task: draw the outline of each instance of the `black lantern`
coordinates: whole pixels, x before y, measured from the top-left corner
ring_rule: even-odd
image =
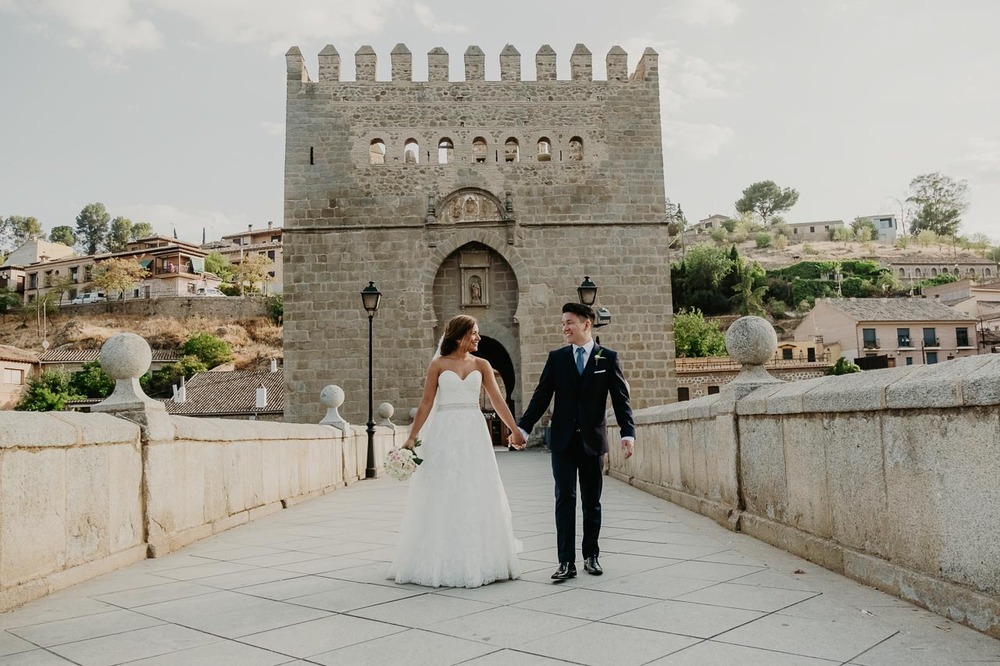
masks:
[[[382,294],[372,281],[361,292],[363,306],[368,315],[369,322],[368,359],[368,395],[369,399],[368,412],[367,432],[368,438],[367,447],[366,478],[372,478],[376,477],[374,446],[375,425],[373,418],[373,319],[378,309]]]
[[[589,306],[593,306],[596,301],[596,295],[599,288],[591,281],[589,276],[585,276],[584,280],[578,288],[579,301],[583,304]]]

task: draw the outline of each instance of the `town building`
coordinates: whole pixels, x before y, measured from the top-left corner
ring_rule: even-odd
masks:
[[[8,410],[13,408],[19,401],[26,388],[28,380],[38,373],[38,358],[35,353],[8,345],[0,345],[0,398],[0,410]]]
[[[173,415],[196,417],[283,421],[285,398],[285,382],[282,368],[271,370],[230,371],[214,370],[197,374],[185,382],[183,393],[165,401],[167,412]],[[258,391],[264,389],[262,406],[257,406]]]
[[[960,279],[965,278],[983,281],[989,281],[999,277],[997,263],[980,256],[964,253],[934,255],[916,254],[886,258],[883,262],[892,268],[894,275],[905,285],[909,285],[942,275],[953,275]]]
[[[841,299],[824,298],[816,300],[815,306],[794,331],[794,339],[798,341],[821,341],[827,345],[840,344],[842,357],[877,368],[880,364],[874,360],[867,364],[863,359],[881,357],[883,367],[937,363],[945,360],[979,353],[976,318],[930,299],[908,298],[851,298]]]
[[[841,220],[828,220],[826,221],[803,222],[797,223],[786,223],[789,241],[793,243],[826,241],[833,240],[833,234],[837,228],[844,228],[846,224]]]
[[[262,293],[280,294],[283,290],[283,244],[282,240],[283,230],[282,226],[275,226],[270,220],[266,227],[258,228],[249,225],[246,231],[222,236],[221,240],[203,245],[202,248],[209,252],[217,252],[234,264],[240,264],[245,256],[256,254],[263,255],[273,263],[268,272],[268,279],[263,286]]]
[[[865,216],[857,218],[860,220],[869,221],[874,225],[877,235],[873,240],[886,244],[893,244],[898,236],[899,229],[897,216],[890,214]]]
[[[922,289],[922,297],[939,301],[976,319],[981,344],[984,348],[989,347],[992,352],[1000,342],[1000,282],[978,283],[969,278]]]

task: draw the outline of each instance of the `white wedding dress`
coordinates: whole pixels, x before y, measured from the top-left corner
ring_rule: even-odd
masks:
[[[390,576],[398,583],[413,583],[434,587],[478,587],[495,581],[518,578],[520,571],[509,506],[500,476],[487,425],[479,405],[482,376],[477,369],[464,379],[450,369],[439,374],[436,413],[419,434],[422,443],[416,452],[424,461],[409,480],[408,497],[402,520],[398,549]]]

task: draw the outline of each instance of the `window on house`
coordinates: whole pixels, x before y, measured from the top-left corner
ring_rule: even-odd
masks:
[[[897,328],[897,347],[911,347],[910,328]]]
[[[794,350],[787,347],[782,349],[782,360],[794,360]]]
[[[933,364],[938,364],[938,352],[926,352],[926,362],[928,365]]]
[[[912,365],[913,365],[913,358],[908,356],[908,357],[905,358],[905,365],[909,366]]]
[[[276,255],[274,250],[269,250],[267,253],[268,260],[269,259],[273,261],[275,260]]]
[[[937,269],[935,268],[931,268],[931,275],[932,277],[936,277],[938,273]]]
[[[810,346],[807,350],[807,362],[816,362],[816,349]]]
[[[485,163],[487,155],[487,143],[485,139],[481,137],[476,137],[473,142],[473,158],[476,163]]]
[[[30,273],[29,276],[29,289],[37,289],[37,273]]]
[[[961,347],[965,347],[969,346],[969,339],[968,328],[964,327],[956,328],[956,332],[957,346]]]
[[[690,400],[690,392],[688,387],[678,387],[678,402],[686,401]]]
[[[551,161],[551,142],[547,137],[543,137],[538,140],[537,149],[538,153],[537,155],[538,161]]]
[[[810,226],[810,233],[815,233],[815,228],[814,226]]]
[[[938,341],[935,328],[923,328],[923,343],[925,347],[934,347],[938,346]]]
[[[416,139],[411,138],[406,140],[404,147],[404,163],[419,163],[419,145]]]
[[[707,394],[711,395],[714,394],[718,394],[720,391],[720,387],[718,386],[708,386],[707,389]]]
[[[280,236],[274,235],[276,236],[271,236],[270,241],[272,243],[280,243],[281,241],[281,236]]]
[[[873,349],[879,347],[876,335],[876,329],[872,328],[863,328],[863,345],[865,349]]]
[[[899,271],[899,277],[905,277],[906,273],[904,268],[900,268]]]
[[[370,142],[369,157],[370,164],[385,164],[386,147],[384,142],[380,139],[376,138]]]
[[[445,137],[439,141],[438,150],[438,164],[449,164],[452,160],[454,145],[450,138]]]
[[[3,383],[10,385],[24,385],[24,371],[21,369],[5,368],[3,374]]]

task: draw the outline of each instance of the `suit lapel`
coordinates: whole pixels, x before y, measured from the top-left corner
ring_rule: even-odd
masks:
[[[586,384],[593,375],[596,369],[598,353],[601,348],[595,343],[584,369],[582,376],[580,375],[581,383]]]

